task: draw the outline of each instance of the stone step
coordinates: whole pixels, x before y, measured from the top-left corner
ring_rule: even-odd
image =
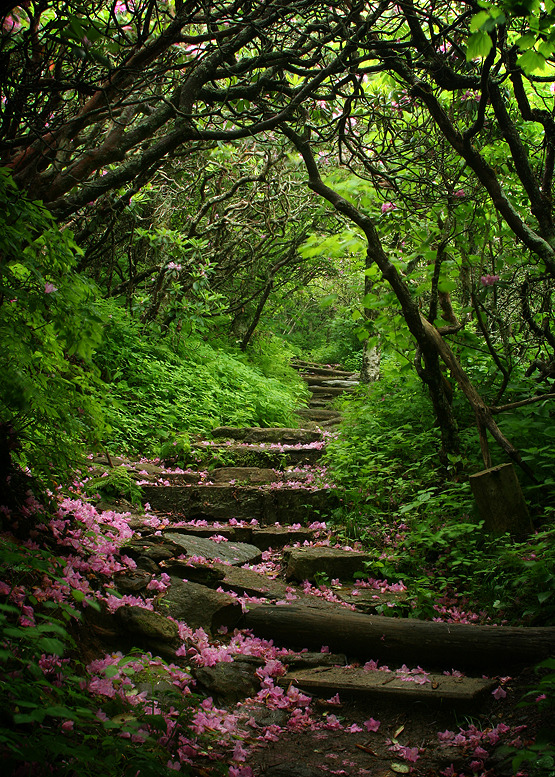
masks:
[[[175,527],[169,521],[165,529],[174,533],[188,534],[192,536],[207,538],[215,536],[222,536],[231,541],[250,543],[264,552],[270,548],[279,549],[296,542],[302,543],[313,540],[315,536],[315,532],[309,528],[303,527],[294,528],[287,526],[276,525],[264,527],[260,527],[248,525],[230,525],[217,522],[200,525],[196,523],[184,524]]]
[[[340,395],[350,390],[349,389],[335,386],[312,385],[308,387],[311,393],[316,395],[323,396],[335,397]]]
[[[302,378],[309,386],[314,385],[329,385],[336,381],[358,384],[358,380],[350,375],[327,376],[323,375],[307,375]]]
[[[327,515],[333,504],[328,489],[279,488],[214,484],[183,486],[162,486],[146,485],[142,487],[144,498],[154,511],[168,513],[187,519],[215,519],[224,521],[231,518],[249,520],[256,519],[261,525],[298,523],[305,524],[322,515]]]
[[[303,372],[299,375],[305,380],[308,378],[319,376],[325,378],[351,378],[358,379],[358,373],[352,371],[323,367],[314,367]]]
[[[271,468],[253,467],[217,467],[207,472],[197,473],[186,472],[180,473],[169,473],[164,476],[165,480],[173,485],[193,484],[200,485],[211,483],[221,485],[267,485],[277,482],[298,484],[312,481],[319,470],[298,468],[279,470]]]
[[[470,702],[493,690],[498,683],[494,680],[471,677],[458,677],[427,673],[413,674],[400,670],[394,671],[372,670],[368,671],[359,667],[336,667],[324,666],[290,671],[278,680],[279,684],[287,688],[292,683],[302,689],[318,695],[327,696],[336,693],[415,700],[430,702],[446,700],[453,702]]]
[[[321,434],[314,430],[284,428],[244,427],[239,428],[224,426],[216,428],[211,431],[211,437],[214,439],[229,439],[241,441],[247,443],[258,443],[265,442],[286,445],[307,444],[323,440]]]
[[[320,442],[302,446],[271,444],[261,444],[257,445],[236,443],[227,445],[212,443],[197,444],[192,452],[192,458],[197,460],[202,468],[231,466],[246,467],[252,466],[257,467],[282,469],[287,466],[298,466],[316,464],[324,452],[324,444]]]
[[[300,408],[294,412],[302,418],[308,419],[312,421],[328,421],[334,419],[340,419],[341,415],[339,411],[331,409],[309,408]]]

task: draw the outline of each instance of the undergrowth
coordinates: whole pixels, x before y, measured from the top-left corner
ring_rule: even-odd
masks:
[[[542,435],[545,407],[531,406],[520,421],[514,413],[505,424],[522,453],[543,477],[543,508],[538,504],[539,488],[523,480],[523,489],[539,531],[521,542],[507,535],[495,538],[485,533],[470,491],[468,473],[482,469],[476,432],[467,409],[457,400],[462,445],[460,457],[451,457],[446,468],[438,461],[439,431],[434,427],[428,398],[416,375],[386,361],[382,380],[368,388],[362,388],[343,407],[344,420],[339,436],[328,445],[327,461],[342,504],[333,517],[349,537],[360,538],[374,558],[367,568],[372,575],[406,583],[409,592],[407,601],[385,611],[387,615],[406,614],[416,617],[434,617],[439,614],[464,622],[524,622],[544,625],[555,623],[555,532],[549,498],[552,493],[550,468],[555,452],[549,425]]]
[[[198,337],[190,336],[184,340],[174,336],[161,339],[155,330],[146,330],[130,319],[124,311],[114,307],[95,360],[108,387],[106,416],[112,430],[106,437],[106,445],[119,452],[159,455],[161,446],[166,446],[185,434],[205,434],[215,426],[293,426],[298,424],[293,410],[305,401],[307,391],[295,372],[287,367],[285,359],[278,359],[275,342],[265,347],[261,343],[246,356],[237,352],[215,349]]]

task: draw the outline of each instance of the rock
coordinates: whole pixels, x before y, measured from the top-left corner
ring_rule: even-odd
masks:
[[[364,562],[369,562],[373,559],[371,555],[356,551],[324,547],[313,547],[309,548],[297,548],[287,551],[286,579],[315,581],[318,575],[324,574],[330,578],[353,579],[353,575],[364,570]]]
[[[211,433],[212,438],[221,438],[238,440],[248,443],[270,442],[284,444],[305,444],[322,440],[322,434],[314,430],[283,428],[267,428],[257,427],[245,428],[227,427],[214,428]]]
[[[329,386],[342,388],[349,389],[359,385],[359,380],[334,379],[327,379],[321,381],[321,385],[325,386]]]
[[[212,458],[211,465],[220,467],[229,466],[232,462],[235,466],[242,467],[254,466],[262,468],[275,468],[280,469],[287,465],[292,466],[297,466],[317,463],[323,453],[323,446],[313,447],[297,447],[290,446],[254,444],[248,445],[237,444],[225,445],[209,444],[205,443],[197,446],[193,452],[193,454],[205,461],[209,454]]]
[[[257,484],[274,482],[279,478],[275,470],[270,468],[248,467],[221,467],[213,470],[210,474],[211,479],[216,483],[234,481],[238,483],[253,484]]]
[[[308,528],[292,529],[286,526],[270,526],[258,529],[253,529],[251,542],[262,550],[268,550],[270,547],[274,549],[281,548],[285,545],[297,542],[302,543],[307,540],[311,541],[314,537],[314,531]]]
[[[162,562],[160,566],[165,572],[176,577],[211,587],[218,587],[225,576],[225,572],[210,565],[195,562],[191,564],[181,560],[171,560],[166,562]],[[222,568],[227,569],[227,567]]]
[[[382,612],[386,613],[392,606],[405,604],[408,600],[408,595],[406,591],[392,592],[381,592],[375,589],[369,589],[361,588],[359,589],[353,589],[359,591],[358,595],[353,595],[351,591],[338,590],[334,592],[344,601],[355,606],[357,610],[367,613]]]
[[[469,702],[492,691],[497,685],[496,680],[468,677],[454,677],[441,674],[429,674],[422,672],[421,677],[417,678],[409,673],[374,670],[368,671],[358,667],[336,667],[326,666],[307,669],[296,669],[279,678],[278,683],[286,688],[291,682],[298,687],[319,695],[338,693],[358,694],[368,696],[396,697],[411,700],[425,700],[431,702],[446,700],[453,702]],[[416,683],[415,679],[421,679],[426,681]]]
[[[255,695],[260,688],[260,680],[256,674],[257,667],[264,665],[262,660],[253,660],[246,656],[238,657],[232,662],[220,662],[210,667],[201,667],[193,671],[196,680],[211,692],[223,696],[229,701],[234,703],[249,696]]]
[[[160,641],[167,643],[174,643],[178,641],[179,637],[177,624],[169,620],[162,614],[137,606],[124,605],[115,611],[114,618],[118,626],[128,635],[138,636],[149,640]]]
[[[241,565],[247,563],[257,564],[261,559],[261,551],[256,547],[247,543],[221,542],[215,542],[209,538],[197,537],[192,535],[169,532],[165,532],[163,536],[179,546],[179,553],[191,556],[201,556],[207,559],[220,559],[224,561],[228,561],[233,565]]]
[[[159,604],[167,614],[178,620],[185,621],[189,627],[193,629],[202,628],[210,632],[215,632],[222,626],[233,628],[237,625],[242,616],[242,609],[240,604],[232,597],[196,583],[181,580],[175,577],[171,577],[171,587],[166,591]]]
[[[155,574],[159,573],[159,567],[157,563],[150,558],[143,555],[139,555],[135,560],[138,568],[147,572]]]
[[[177,544],[170,541],[165,541],[161,538],[144,538],[131,541],[122,546],[121,553],[135,559],[141,556],[145,557],[157,562],[163,560],[168,559],[180,554],[182,550]]]
[[[116,573],[114,576],[114,581],[117,589],[122,593],[134,593],[145,589],[152,578],[151,572],[138,568],[130,570],[131,569]]]
[[[288,711],[281,709],[269,709],[265,706],[260,704],[253,704],[249,703],[248,707],[245,707],[247,717],[254,720],[256,726],[263,727],[267,727],[272,725],[285,726],[289,717]]]
[[[212,537],[216,535],[222,536],[231,541],[242,542],[250,542],[252,534],[252,527],[248,526],[234,526],[224,525],[219,522],[215,522],[219,525],[209,524],[205,526],[190,525],[174,527],[170,524],[166,527],[168,531],[180,534],[188,534],[199,537]]]
[[[222,587],[234,591],[239,594],[246,594],[260,597],[280,599],[285,597],[286,593],[287,585],[281,581],[273,580],[267,576],[254,571],[237,567],[215,564],[215,568],[223,573]]]
[[[315,421],[320,421],[337,420],[341,419],[341,415],[339,411],[325,409],[309,408],[301,408],[295,411],[298,416]]]

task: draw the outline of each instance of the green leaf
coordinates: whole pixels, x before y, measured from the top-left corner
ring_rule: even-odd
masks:
[[[445,293],[449,293],[457,288],[457,283],[454,281],[447,280],[443,280],[438,283],[438,291]]]
[[[57,639],[44,637],[37,641],[38,648],[43,651],[47,654],[52,654],[60,656],[63,656],[65,649],[64,643]]]
[[[543,55],[533,49],[530,49],[523,54],[518,58],[517,63],[526,74],[532,74],[539,71],[544,71],[546,67],[546,61]]]
[[[484,10],[479,12],[479,13],[472,17],[470,24],[470,31],[474,33],[475,32],[480,30],[484,24],[491,20],[491,15],[486,11]]]
[[[392,762],[390,765],[390,769],[394,772],[400,774],[410,774],[411,767],[407,764],[402,763],[398,762]]]
[[[478,57],[486,57],[489,53],[493,45],[490,36],[484,31],[480,30],[480,31],[473,33],[469,38],[467,42],[466,59],[470,61]]]
[[[525,51],[531,48],[535,45],[536,40],[536,36],[532,33],[528,33],[524,35],[517,39],[516,44],[521,51]]]

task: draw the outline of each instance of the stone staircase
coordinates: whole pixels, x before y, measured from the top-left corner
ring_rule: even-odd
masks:
[[[494,675],[520,664],[530,665],[553,652],[555,629],[514,629],[418,621],[384,616],[393,606],[401,616],[408,605],[404,585],[380,578],[380,569],[372,570],[374,556],[357,547],[344,546],[324,524],[336,502],[321,459],[330,432],[342,419],[333,401],[357,385],[357,375],[333,367],[298,361],[295,365],[311,391],[309,406],[298,410],[303,429],[217,427],[207,440],[197,440],[192,455],[195,466],[183,468],[115,459],[111,463],[125,466],[141,485],[147,512],[128,518],[135,535],[121,549],[137,566],[117,574],[114,583],[121,596],[146,597],[154,582],[162,581],[153,611],[133,604],[118,608],[109,620],[89,612],[89,623],[112,651],[141,647],[179,666],[185,650],[176,621],[192,629],[204,629],[215,651],[231,650],[225,632],[265,639],[278,647],[285,674],[274,679],[282,689],[301,688],[312,696],[315,707],[335,704],[335,694],[360,700],[363,709],[375,710],[381,703],[397,729],[399,711],[411,718],[411,711],[473,709],[489,698],[498,681],[481,676],[488,666]],[[199,691],[211,696],[232,714],[236,704],[243,702],[262,733],[276,708],[260,709],[259,695],[266,658],[230,652],[223,661],[191,669]],[[356,730],[356,708],[348,703],[342,713]],[[476,674],[472,678],[452,671],[454,659]],[[303,777],[293,759],[281,777]],[[377,754],[363,742],[358,755]],[[377,665],[376,658],[385,664],[398,661],[399,670]],[[361,760],[353,771],[337,773],[365,774]],[[284,754],[276,742],[275,758],[279,764]],[[256,774],[274,774],[261,766]]]
[[[343,370],[327,365],[322,365],[311,362],[297,360],[291,363],[298,371],[307,384],[312,395],[307,408],[301,408],[296,413],[310,426],[314,424],[323,429],[335,428],[339,423],[341,417],[339,411],[332,407],[332,403],[345,392],[349,391],[359,384],[358,374]]]

